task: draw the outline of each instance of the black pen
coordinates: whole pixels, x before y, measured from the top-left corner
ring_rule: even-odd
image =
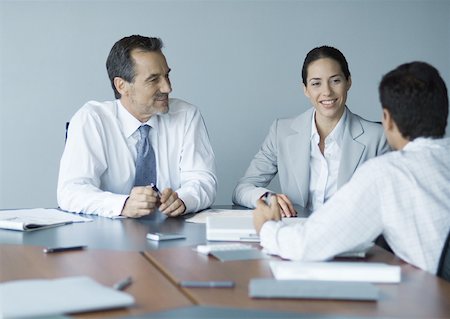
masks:
[[[46,253],[54,253],[70,251],[75,250],[81,250],[86,248],[88,246],[81,245],[79,246],[74,246],[60,247],[56,247],[50,248],[48,247],[43,249],[43,252]]]
[[[125,289],[132,284],[132,277],[130,276],[126,278],[125,279],[120,281],[113,285],[113,288],[117,290],[121,291]]]
[[[182,281],[179,283],[181,287],[202,288],[230,288],[234,287],[234,282],[232,281]]]
[[[151,183],[150,186],[156,193],[157,191],[158,196],[160,196],[161,198],[162,194],[161,193],[155,184]]]
[[[266,205],[270,206],[271,204],[271,198],[272,196],[276,196],[276,194],[272,192],[267,192],[263,194],[262,199],[265,201]]]

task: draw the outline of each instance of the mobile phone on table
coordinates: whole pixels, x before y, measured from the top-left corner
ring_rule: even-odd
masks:
[[[169,233],[153,232],[149,232],[146,237],[151,240],[158,241],[170,240],[181,239],[185,239],[186,237],[184,235],[176,233]]]

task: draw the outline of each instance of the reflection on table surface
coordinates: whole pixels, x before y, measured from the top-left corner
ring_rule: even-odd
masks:
[[[185,219],[192,217],[194,213],[170,219],[158,211],[148,216],[136,219],[129,218],[113,219],[91,215],[82,215],[93,219],[93,222],[79,223],[27,232],[0,230],[0,243],[42,246],[59,246],[86,245],[90,248],[132,251],[141,251],[180,246],[193,246],[206,243],[205,224],[185,223]],[[148,240],[145,235],[150,232],[166,232],[183,234],[187,239],[162,241],[160,242]],[[214,205],[214,209],[246,209],[245,207],[233,205]],[[301,206],[295,206],[301,217],[309,214]]]

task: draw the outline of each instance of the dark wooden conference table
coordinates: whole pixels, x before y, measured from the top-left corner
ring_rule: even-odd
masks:
[[[93,216],[94,222],[68,225],[31,232],[0,230],[0,282],[23,279],[40,278],[56,278],[68,276],[86,275],[105,285],[111,286],[118,281],[128,276],[133,276],[133,283],[126,291],[135,297],[136,305],[127,308],[70,315],[79,318],[104,318],[108,317],[173,318],[177,316],[158,316],[159,313],[195,306],[234,308],[257,311],[262,310],[288,314],[295,313],[302,318],[316,317],[363,318],[379,317],[388,318],[450,318],[450,283],[405,263],[380,247],[375,246],[361,262],[382,262],[402,266],[402,279],[400,284],[375,284],[380,290],[380,298],[377,302],[282,299],[253,299],[248,296],[248,285],[251,278],[272,278],[269,263],[271,259],[221,262],[215,258],[197,253],[194,249],[196,245],[207,243],[205,225],[184,222],[185,217],[169,218],[157,213],[152,216],[139,219],[111,219]],[[182,280],[233,280],[236,284],[234,288],[182,288],[177,284]],[[183,233],[187,239],[159,242],[146,240],[146,233],[155,231]],[[42,248],[68,245],[87,245],[85,250],[44,255]]]

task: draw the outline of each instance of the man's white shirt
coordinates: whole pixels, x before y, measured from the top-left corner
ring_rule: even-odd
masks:
[[[57,193],[59,206],[65,210],[111,217],[120,215],[125,202],[134,186],[135,172],[135,163],[137,154],[136,145],[139,138],[138,127],[143,124],[135,118],[117,100],[105,102],[88,102],[71,118],[65,149],[61,159]],[[150,140],[156,156],[157,178],[157,185],[160,190],[169,187],[176,191],[186,206],[186,212],[195,212],[208,207],[215,201],[217,182],[215,171],[215,159],[204,122],[199,110],[194,106],[177,99],[169,99],[169,113],[153,115],[147,123],[152,127],[149,134]]]
[[[432,273],[436,273],[441,252],[450,227],[450,138],[440,139],[418,138],[404,146],[403,150],[392,152],[370,160],[363,164],[355,173],[351,180],[346,184],[323,206],[312,214],[304,225],[285,225],[281,222],[268,221],[264,224],[260,233],[261,245],[270,253],[279,255],[284,258],[298,260],[327,260],[341,253],[371,242],[382,233],[395,254],[407,262]]]

